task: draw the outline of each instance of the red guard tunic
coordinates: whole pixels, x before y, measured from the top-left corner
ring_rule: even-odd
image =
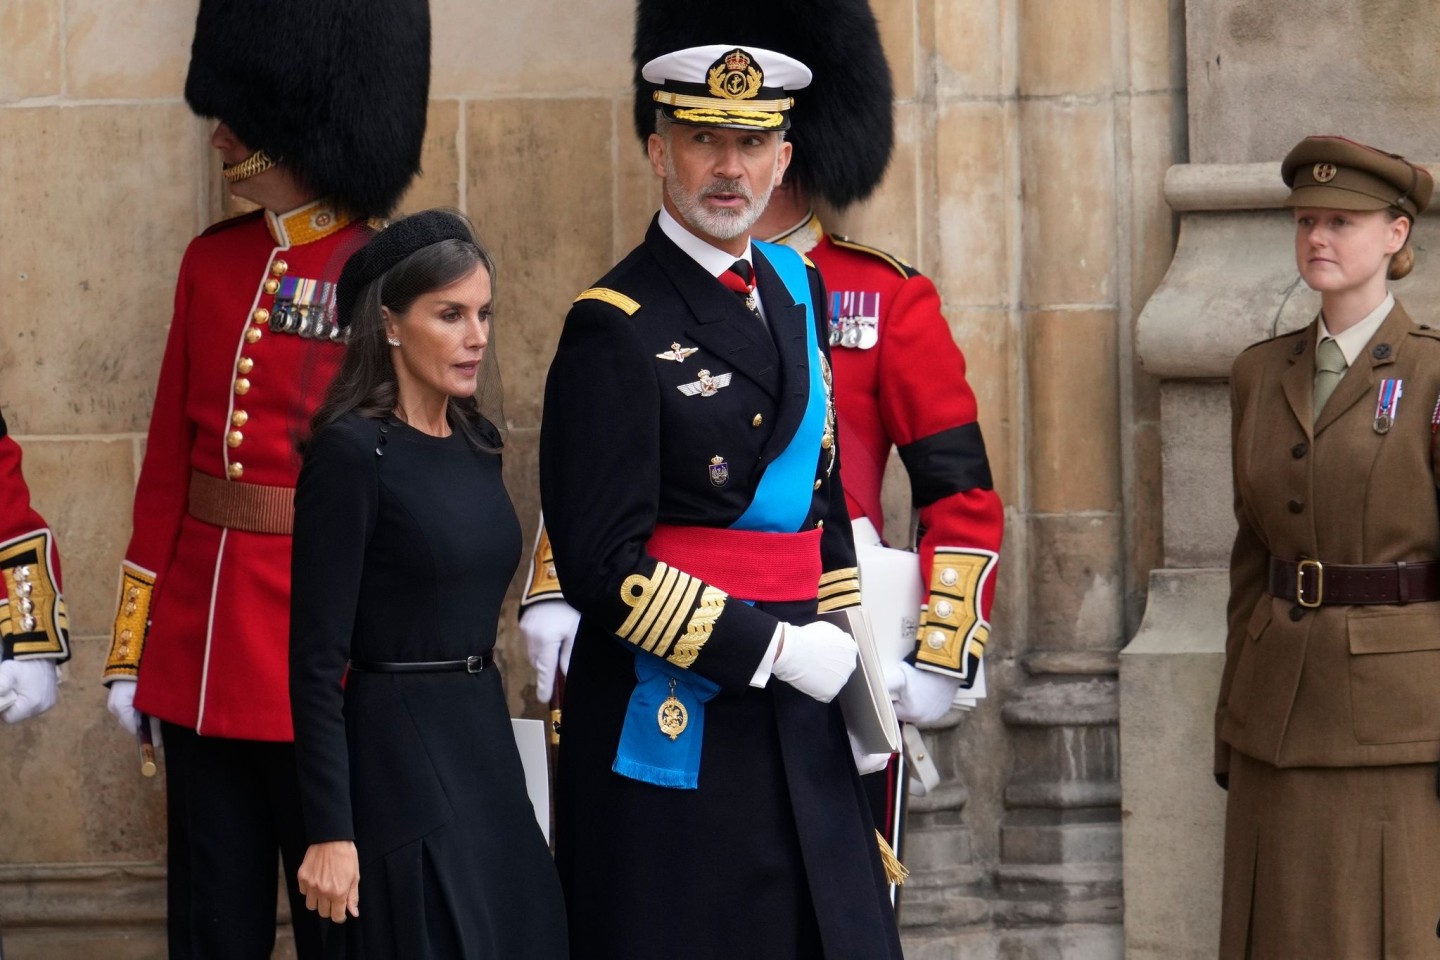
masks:
[[[31,504],[29,492],[21,470],[21,450],[0,415],[0,640],[3,644],[0,659],[53,659],[60,662],[69,659],[69,621],[61,589],[61,570],[53,534]]]
[[[218,224],[192,242],[183,259],[135,503],[133,533],[122,567],[120,598],[105,680],[138,677],[137,709],[208,736],[271,741],[293,740],[288,692],[291,512],[300,459],[296,448],[344,353],[334,322],[334,283],[347,256],[366,239],[368,227],[319,200],[282,216],[260,212]]]
[[[960,678],[963,688],[972,685],[989,631],[989,615],[994,593],[994,571],[1003,534],[1003,508],[993,485],[977,417],[976,399],[965,378],[965,361],[941,312],[940,297],[933,283],[895,257],[823,232],[815,216],[780,240],[807,254],[820,270],[830,298],[835,397],[844,461],[843,482],[851,518],[867,517],[883,537],[881,483],[890,448],[895,445],[907,470],[921,526],[919,548],[922,578],[930,587],[913,659],[918,667]]]

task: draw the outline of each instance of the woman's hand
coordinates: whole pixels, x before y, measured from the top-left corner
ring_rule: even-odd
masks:
[[[297,874],[299,891],[305,896],[307,908],[337,923],[345,922],[347,913],[358,918],[358,891],[359,879],[358,854],[352,840],[321,842],[309,846]]]

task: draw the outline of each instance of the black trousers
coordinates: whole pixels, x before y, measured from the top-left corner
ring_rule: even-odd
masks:
[[[296,873],[306,851],[293,744],[204,737],[187,728],[163,722],[162,731],[167,783],[168,843],[167,852],[168,932],[170,960],[269,960],[276,939],[277,855],[283,863],[292,913],[296,953],[301,960],[320,957],[319,922],[298,893]]]

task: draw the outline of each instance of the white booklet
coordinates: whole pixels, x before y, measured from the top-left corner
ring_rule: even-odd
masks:
[[[527,791],[538,822],[548,844],[550,840],[550,806],[549,773],[546,750],[546,727],[543,721],[531,719],[512,718],[512,730],[523,766]]]
[[[866,613],[862,607],[849,607],[822,616],[854,637],[859,651],[857,666],[838,696],[849,732],[863,752],[873,754],[898,752],[901,748],[900,730],[889,695],[881,655],[876,649]]]

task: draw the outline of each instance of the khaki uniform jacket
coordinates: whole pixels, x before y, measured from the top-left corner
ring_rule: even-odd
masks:
[[[1237,535],[1232,556],[1226,658],[1216,716],[1216,771],[1228,771],[1230,748],[1277,766],[1362,766],[1433,762],[1440,756],[1440,602],[1306,608],[1268,594],[1268,557],[1347,564],[1430,561],[1440,557],[1436,446],[1431,420],[1440,392],[1440,331],[1414,324],[1398,302],[1334,391],[1311,430],[1317,325],[1252,346],[1238,357],[1232,371],[1232,431]],[[1385,378],[1400,379],[1403,389],[1393,428],[1382,434],[1375,429],[1377,395]]]

